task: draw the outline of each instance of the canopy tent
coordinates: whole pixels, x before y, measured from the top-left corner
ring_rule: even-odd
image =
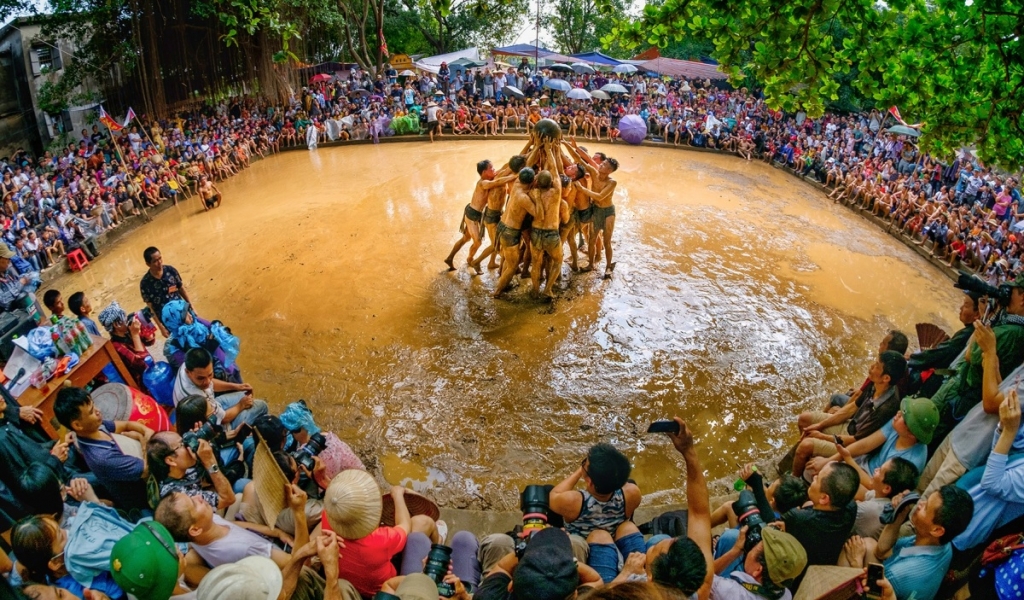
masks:
[[[471,47],[463,50],[444,54],[421,58],[415,61],[414,65],[419,70],[435,74],[439,73],[440,65],[443,61],[450,66],[456,61],[460,59],[467,59],[477,63],[484,62],[480,60],[479,49],[475,47]]]
[[[572,57],[557,53],[542,47],[537,47],[530,44],[516,44],[514,45],[491,49],[492,56],[501,55],[516,56],[530,58],[537,58],[554,62],[565,62],[569,63],[577,61]]]
[[[577,60],[579,62],[585,62],[598,65],[614,66],[622,63],[622,61],[612,58],[598,51],[594,51],[592,52],[580,53],[571,55],[573,59]]]
[[[727,79],[727,75],[718,70],[717,65],[711,65],[699,62],[682,60],[660,57],[641,63],[638,67],[643,70],[677,78],[693,79],[697,78],[702,79],[722,80]]]

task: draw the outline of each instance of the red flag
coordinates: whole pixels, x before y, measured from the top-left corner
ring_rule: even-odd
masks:
[[[119,131],[123,129],[123,126],[114,121],[105,110],[101,105],[100,108],[100,114],[99,119],[109,130],[114,131]]]
[[[132,120],[136,118],[136,116],[132,108],[129,108],[126,118],[124,122],[123,127],[125,128],[129,126]]]
[[[906,126],[906,122],[902,118],[899,111],[898,107],[894,105],[889,109],[889,113],[893,115],[893,117],[903,125]]]
[[[385,57],[389,57],[389,53],[387,45],[382,28],[378,30],[378,35],[381,42],[380,49]]]

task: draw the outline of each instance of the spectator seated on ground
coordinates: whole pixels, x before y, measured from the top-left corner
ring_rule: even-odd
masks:
[[[288,405],[278,419],[289,435],[285,448],[288,452],[294,452],[303,448],[309,443],[311,436],[322,435],[325,442],[325,446],[318,456],[323,463],[327,482],[340,472],[347,469],[356,469],[365,470],[365,466],[348,444],[339,439],[333,432],[324,432],[317,426],[312,412],[304,400],[299,400]]]
[[[589,548],[588,564],[600,573],[605,583],[613,580],[618,573],[622,558],[633,552],[645,552],[643,536],[631,520],[634,511],[641,501],[640,489],[628,480],[631,468],[627,457],[609,444],[602,443],[592,447],[578,469],[552,489],[549,498],[550,509],[565,518],[567,533],[586,538]],[[573,489],[582,478],[586,484],[586,491],[580,491]]]
[[[845,445],[849,445],[874,433],[894,417],[900,406],[900,397],[894,382],[902,378],[906,371],[906,360],[895,351],[887,351],[882,353],[869,369],[870,383],[863,393],[851,399],[834,414],[812,412],[800,414],[798,424],[804,436],[798,445],[794,457],[793,474],[801,475],[807,461],[813,456],[833,456],[835,449],[835,436]]]
[[[195,600],[195,595],[182,581],[186,566],[186,556],[178,549],[172,536],[164,526],[154,521],[146,521],[139,524],[129,533],[114,544],[110,556],[111,575],[120,588],[135,598],[150,600],[168,600],[173,597],[182,600]],[[190,552],[190,560],[198,561],[198,557]],[[270,572],[278,571],[272,562]],[[202,566],[195,562],[193,568]]]
[[[1024,430],[1021,426],[1021,405],[1017,392],[1013,389],[1004,399],[999,412],[1000,424],[994,435],[992,451],[989,455],[985,465],[973,469],[958,480],[956,485],[970,494],[974,507],[974,517],[964,532],[953,540],[953,546],[960,552],[976,555],[988,544],[992,533],[1001,527],[1024,516]]]
[[[143,376],[149,366],[145,360],[151,357],[143,336],[143,325],[140,319],[133,314],[129,323],[129,317],[115,300],[101,312],[98,319],[110,335],[111,343],[142,393],[149,393],[144,383]],[[150,345],[155,341],[150,337]]]
[[[912,491],[916,488],[920,471],[911,463],[903,458],[896,457],[888,460],[880,467],[874,470],[871,480],[871,484],[863,499],[857,501],[857,516],[853,534],[865,538],[878,539],[884,526],[880,518],[886,506],[891,504],[892,498],[907,491]]]
[[[827,464],[815,477],[808,490],[809,503],[804,507],[793,509],[783,515],[781,520],[785,525],[785,531],[795,537],[807,551],[808,565],[835,565],[842,550],[843,544],[852,530],[856,520],[857,508],[854,500],[859,484],[859,477],[856,469],[844,463],[837,462]]]
[[[21,423],[30,424],[26,419],[38,420],[41,416],[41,411],[31,407],[19,407],[7,404],[0,395],[0,489],[3,493],[3,501],[0,505],[0,526],[7,530],[17,519],[31,514],[35,500],[31,492],[22,488],[21,478],[31,466],[40,465],[48,467],[63,478],[68,472],[65,467],[69,454],[69,445],[64,442],[55,443],[35,440],[20,427]]]
[[[870,487],[871,475],[891,458],[901,457],[911,462],[919,472],[924,469],[927,459],[927,447],[938,421],[938,411],[928,398],[906,398],[901,401],[901,409],[892,420],[879,430],[847,447],[840,444],[836,446],[836,454],[829,457],[814,457],[807,465],[804,475],[817,473],[828,462],[843,460],[858,470],[862,487],[857,499],[863,499],[863,494]]]
[[[575,560],[572,544],[565,531],[555,528],[547,528],[533,534],[520,560],[513,552],[508,553],[487,570],[485,577],[473,596],[473,600],[570,600],[576,598],[579,588],[597,587],[601,586],[601,578],[595,570]]]
[[[974,332],[974,324],[981,316],[978,296],[972,292],[966,292],[958,315],[963,327],[946,340],[940,343],[933,348],[923,349],[909,356],[908,361],[908,385],[906,391],[906,395],[919,395],[923,397],[932,397],[946,377],[935,372],[936,369],[949,369],[953,362],[966,347]]]
[[[90,317],[92,310],[91,304],[84,292],[79,291],[72,294],[68,300],[68,310],[79,319],[85,327],[88,333],[95,336],[102,336],[96,324]]]
[[[214,377],[227,383],[238,384],[242,382],[241,374],[237,366],[228,363],[228,358],[221,344],[234,343],[238,341],[226,339],[230,335],[223,326],[218,323],[208,324],[198,319],[188,303],[183,300],[171,300],[164,305],[160,319],[170,334],[164,346],[164,355],[170,365],[175,368],[181,367],[187,360],[187,353],[194,349],[201,349],[206,351],[212,356]]]
[[[135,509],[148,510],[145,481],[150,473],[142,451],[142,456],[127,454],[120,446],[125,441],[115,438],[114,434],[135,434],[144,448],[154,431],[137,422],[103,420],[88,393],[83,388],[65,387],[58,392],[54,407],[54,412],[59,423],[75,433],[77,447],[89,468],[95,475],[98,481],[109,494],[116,507],[128,510]]]
[[[146,447],[148,466],[159,487],[159,499],[180,491],[190,497],[200,495],[216,510],[222,513],[236,501],[231,483],[221,471],[213,447],[206,439],[198,439],[198,447],[194,450],[186,444],[181,435],[172,431],[155,433]]]
[[[716,573],[711,589],[711,597],[741,600],[761,600],[765,598],[788,600],[793,597],[787,586],[802,574],[807,564],[807,553],[795,537],[770,525],[761,528],[762,540],[747,550],[746,529],[741,530],[744,534],[738,537],[734,545],[716,562]],[[718,563],[726,564],[743,558],[742,569],[733,570],[725,577],[718,574]]]
[[[872,382],[869,375],[856,391],[852,388],[845,394],[833,394],[823,411],[832,415],[853,400],[860,398]],[[897,330],[890,330],[880,342],[878,352],[878,356],[890,350],[904,356],[910,342],[905,334]],[[900,397],[906,395],[900,387]]]
[[[839,565],[861,568],[870,563],[881,562],[885,569],[885,576],[892,587],[898,600],[932,600],[936,595],[950,564],[953,554],[950,542],[962,532],[971,520],[974,508],[970,495],[956,486],[947,485],[916,503],[902,503],[905,493],[893,497],[892,504],[898,511],[893,522],[885,526],[878,541],[854,536],[845,544]],[[900,538],[899,532],[909,513],[916,534]]]
[[[252,399],[252,388],[249,384],[228,382],[215,378],[213,366],[214,362],[211,354],[203,348],[194,348],[187,353],[184,362],[178,369],[173,391],[175,403],[180,402],[184,397],[192,395],[204,395],[212,402],[217,404],[218,421],[236,427],[243,422],[251,424],[259,416],[267,413],[266,402]]]
[[[208,425],[214,429],[216,434],[212,438],[211,444],[216,452],[220,469],[233,485],[244,485],[243,479],[250,468],[252,453],[256,447],[250,435],[242,443],[245,454],[239,451],[237,439],[240,429],[226,429],[217,423],[214,405],[204,396],[195,395],[184,398],[175,409],[175,427],[180,436]],[[240,489],[235,493],[240,493]]]
[[[395,526],[380,526],[383,505],[379,488],[373,477],[364,471],[352,469],[342,472],[331,481],[324,498],[324,511],[319,524],[323,531],[334,531],[344,544],[343,557],[339,564],[339,576],[351,583],[361,595],[369,597],[380,591],[385,582],[398,574],[391,558],[404,550],[410,533],[416,531],[423,533],[433,543],[441,543],[442,538],[434,521],[424,515],[410,516],[404,497],[405,488],[392,486],[391,493],[395,508]]]

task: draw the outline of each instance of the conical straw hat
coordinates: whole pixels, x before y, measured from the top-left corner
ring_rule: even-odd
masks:
[[[324,498],[324,506],[331,529],[341,537],[350,540],[357,540],[367,536],[379,526],[382,512],[381,492],[374,478],[368,473],[362,470],[350,469],[341,472],[331,481]]]

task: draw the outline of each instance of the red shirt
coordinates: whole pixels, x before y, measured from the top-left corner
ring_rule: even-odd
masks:
[[[392,557],[404,550],[408,534],[400,528],[380,526],[365,538],[357,540],[344,539],[344,546],[339,564],[339,578],[349,581],[363,597],[370,597],[380,590],[384,582],[398,574],[391,561]],[[332,531],[326,516],[323,511],[321,521],[323,531]]]

